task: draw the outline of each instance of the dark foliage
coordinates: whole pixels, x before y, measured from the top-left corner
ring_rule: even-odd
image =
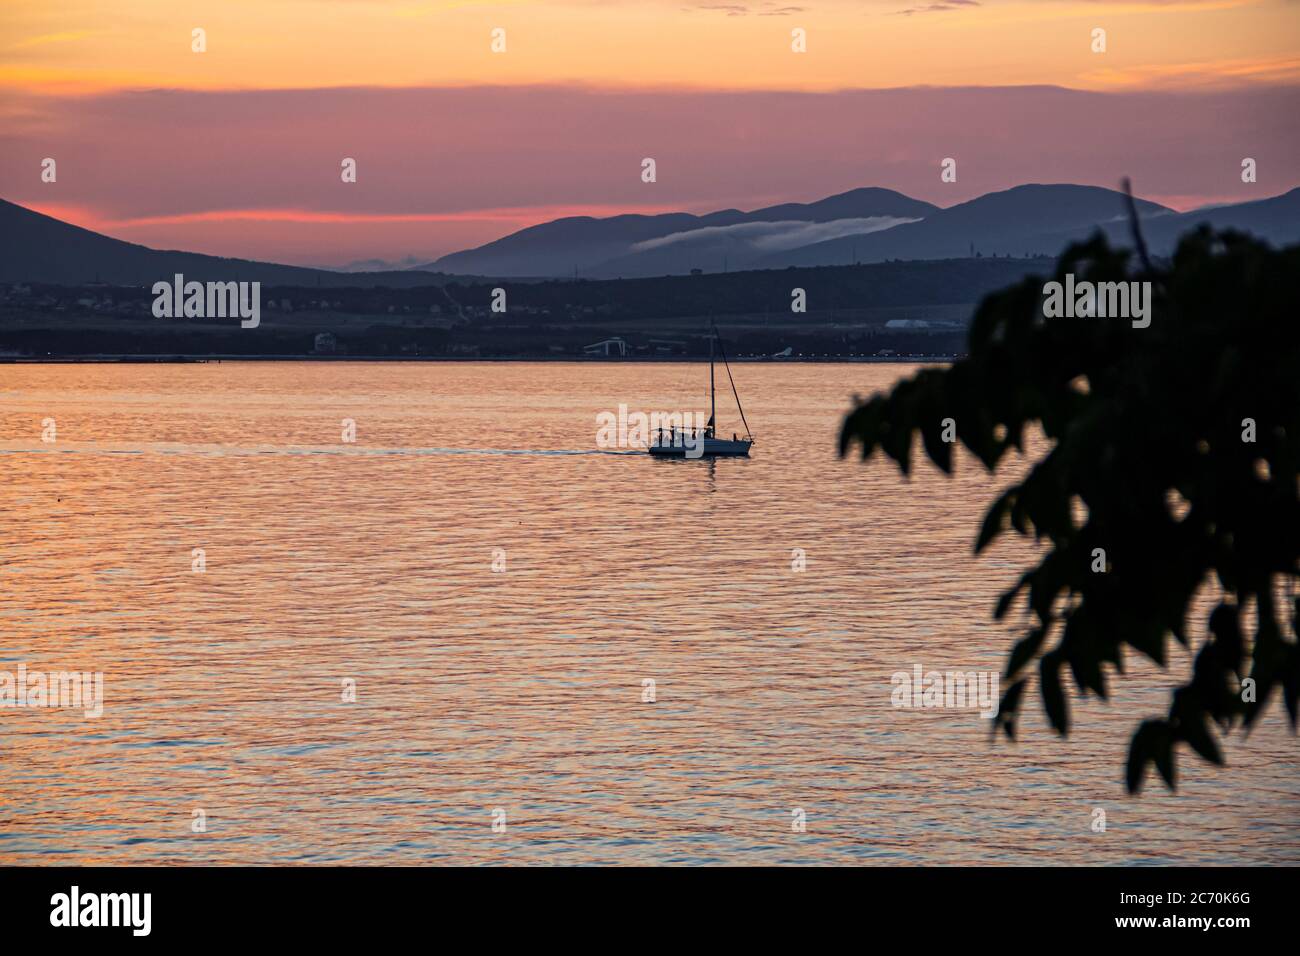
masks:
[[[879,447],[907,475],[915,432],[933,464],[950,473],[953,447],[942,440],[942,421],[953,418],[957,437],[989,472],[1036,427],[1049,439],[1049,450],[989,506],[975,544],[977,554],[1009,527],[1046,545],[1043,558],[1002,595],[993,615],[1000,620],[1022,596],[1029,629],[1010,651],[998,725],[1013,738],[1020,705],[1035,671],[1049,723],[1064,737],[1070,729],[1068,680],[1082,693],[1106,698],[1111,673],[1123,673],[1125,644],[1165,667],[1169,636],[1195,652],[1190,678],[1173,691],[1167,716],[1142,722],[1131,740],[1126,777],[1129,792],[1139,790],[1147,765],[1153,762],[1169,788],[1175,787],[1175,753],[1180,742],[1211,763],[1223,763],[1217,738],[1237,727],[1251,728],[1278,693],[1295,732],[1300,681],[1295,588],[1300,555],[1300,245],[1278,251],[1242,235],[1201,230],[1183,238],[1169,266],[1144,265],[1100,237],[1068,248],[1057,265],[1056,281],[1151,281],[1153,294],[1150,326],[1138,329],[1122,318],[1044,318],[1043,279],[1031,279],[985,298],[972,321],[967,357],[948,368],[923,370],[884,393],[859,402],[842,424],[841,455],[858,445],[865,459]],[[1193,594],[1206,582],[1214,601],[1204,641],[1188,637]],[[1095,549],[1103,549],[1106,568],[1097,573]]]

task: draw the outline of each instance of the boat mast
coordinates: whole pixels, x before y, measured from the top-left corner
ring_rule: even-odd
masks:
[[[720,336],[717,335],[715,326],[714,331],[717,341],[718,351],[722,357],[737,406],[738,411],[745,428],[747,437],[752,444],[753,438],[748,426],[734,381],[724,347],[722,347]]]
[[[716,436],[716,404],[714,378],[714,343],[716,335],[716,328],[711,328],[710,343],[710,386],[711,414],[709,428]]]

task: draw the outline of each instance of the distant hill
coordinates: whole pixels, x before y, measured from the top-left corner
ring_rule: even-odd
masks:
[[[862,188],[807,204],[791,203],[743,212],[731,209],[700,216],[684,213],[565,218],[529,227],[478,248],[452,254],[420,268],[367,271],[333,271],[151,248],[113,239],[0,199],[0,281],[81,284],[149,285],[179,272],[194,280],[250,280],[278,286],[345,288],[413,288],[473,282],[572,277],[576,265],[580,278],[599,279],[685,275],[696,269],[709,273],[906,260],[935,260],[993,256],[1058,255],[1067,244],[1100,230],[1125,245],[1130,238],[1123,194],[1099,187],[1064,184],[1031,184],[993,193],[943,209],[886,189]],[[1201,223],[1242,230],[1280,246],[1300,241],[1300,188],[1270,198],[1179,213],[1149,201],[1136,200],[1147,243],[1155,254],[1169,254],[1180,236]]]
[[[885,232],[847,236],[771,255],[755,264],[761,268],[879,262],[891,259],[924,260],[968,257],[974,252],[984,255],[1058,254],[1071,239],[1080,238],[1108,223],[1127,221],[1124,194],[1100,187],[1065,184],[1029,184],[986,195],[936,212],[917,223],[900,225]],[[1136,202],[1141,218],[1177,215],[1171,209],[1142,200]]]
[[[707,273],[906,260],[931,260],[983,256],[1058,255],[1067,244],[1100,230],[1126,242],[1129,229],[1125,196],[1113,189],[1073,184],[1025,184],[943,209],[886,189],[862,188],[807,204],[791,203],[744,212],[725,210],[701,216],[675,212],[656,216],[572,217],[532,226],[477,248],[442,257],[431,268],[510,278],[533,276],[603,278],[635,278],[687,274],[696,268]],[[1182,214],[1154,202],[1135,200],[1148,242],[1159,255],[1171,252],[1177,238],[1200,222],[1239,228],[1280,245],[1300,240],[1300,189],[1261,201],[1214,207]]]
[[[721,271],[725,262],[730,269],[745,268],[775,248],[789,248],[848,231],[864,231],[930,215],[939,208],[888,189],[861,188],[806,204],[790,203],[743,212],[731,208],[701,216],[685,213],[604,217],[568,217],[530,227],[476,248],[444,256],[430,266],[438,270],[511,277],[571,277],[575,270],[583,277],[627,277],[689,272],[693,268]]]
[[[1251,202],[1209,207],[1152,219],[1143,223],[1144,237],[1151,251],[1159,255],[1167,255],[1173,251],[1180,237],[1201,224],[1208,224],[1218,229],[1231,228],[1247,232],[1276,246],[1288,245],[1300,241],[1300,186],[1284,194]],[[1127,224],[1116,223],[1107,225],[1105,231],[1118,241],[1128,241],[1129,231]]]
[[[381,285],[389,287],[439,286],[458,277],[426,272],[398,271],[363,273],[343,273],[177,251],[154,249],[105,236],[0,199],[0,282],[40,282],[71,285],[100,282],[118,285],[148,285],[181,272],[188,280],[259,281],[265,284],[330,287]]]

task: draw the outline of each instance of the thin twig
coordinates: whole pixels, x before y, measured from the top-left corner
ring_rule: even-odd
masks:
[[[1140,259],[1148,273],[1154,272],[1145,241],[1141,231],[1140,223],[1135,201],[1132,192],[1131,180],[1125,176],[1122,181],[1122,186],[1129,214],[1132,234]]]

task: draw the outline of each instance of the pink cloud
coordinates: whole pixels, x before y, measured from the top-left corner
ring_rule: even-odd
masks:
[[[863,185],[885,186],[944,206],[1023,182],[1074,182],[1113,186],[1129,174],[1142,196],[1181,198],[1183,205],[1271,196],[1300,184],[1300,128],[1290,121],[1297,91],[1289,87],[1213,92],[1084,92],[1045,87],[858,90],[832,93],[596,90],[563,86],[229,92],[145,91],[83,97],[0,96],[0,196],[27,205],[82,210],[83,223],[138,242],[224,254],[320,263],[413,255],[430,258],[557,215],[679,209],[698,211],[813,199]],[[1259,183],[1242,185],[1239,173],[1245,155],[1258,160]],[[58,160],[58,183],[40,182],[40,161],[48,155]],[[344,156],[358,160],[358,183],[343,184],[338,173]],[[938,163],[947,156],[958,160],[957,183],[941,183]],[[658,182],[641,182],[641,159],[656,158]]]

